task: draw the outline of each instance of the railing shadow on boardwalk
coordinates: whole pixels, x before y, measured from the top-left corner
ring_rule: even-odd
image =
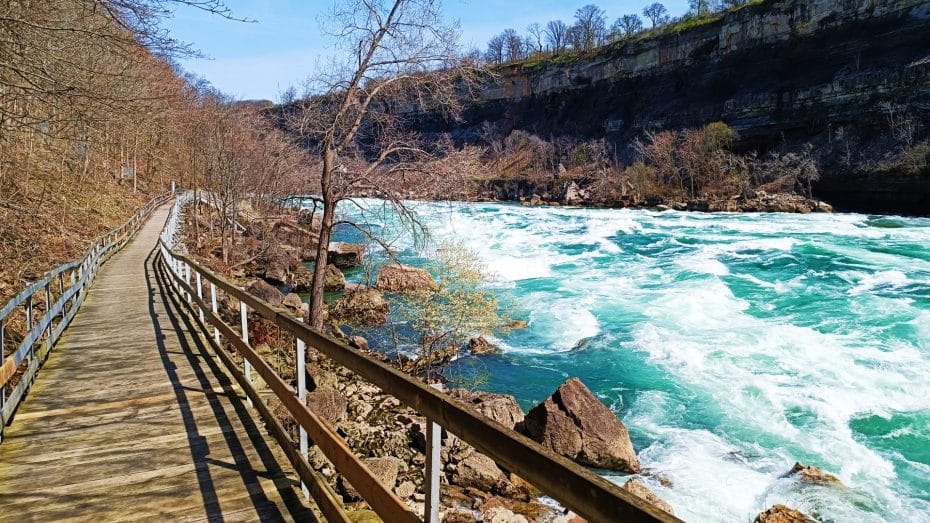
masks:
[[[263,438],[252,436],[265,429],[256,425],[243,399],[235,393],[232,382],[217,364],[209,349],[197,333],[198,329],[183,311],[177,297],[169,291],[167,277],[155,262],[157,246],[146,259],[145,274],[149,295],[149,310],[153,325],[157,348],[167,375],[172,384],[185,425],[192,460],[195,466],[198,484],[203,499],[205,514],[210,521],[223,521],[223,515],[209,469],[210,465],[224,467],[238,471],[254,506],[263,521],[279,521],[285,518],[275,503],[268,499],[258,481],[259,477],[274,478],[282,475],[283,471]],[[223,428],[222,435],[236,463],[231,464],[209,458],[210,448],[205,438],[199,434],[196,420],[187,397],[188,388],[182,384],[164,340],[168,336],[177,336],[181,350],[202,388],[201,392],[207,394],[210,407],[218,424]],[[256,450],[267,472],[256,472],[246,456],[238,435],[231,427],[231,421],[218,395],[225,396],[235,411],[235,415],[246,428],[245,435]],[[311,516],[291,486],[277,490],[291,516],[300,515],[300,521],[311,521]],[[156,300],[162,300],[169,325],[163,326],[156,309]],[[210,394],[212,386],[206,372],[213,375],[223,391]]]

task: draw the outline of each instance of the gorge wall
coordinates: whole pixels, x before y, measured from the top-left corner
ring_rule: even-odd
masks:
[[[695,127],[720,119],[739,132],[738,148],[743,152],[796,149],[810,142],[823,171],[823,178],[814,191],[841,209],[930,214],[930,172],[912,174],[882,165],[882,159],[904,147],[891,131],[887,111],[888,103],[914,123],[913,141],[928,137],[930,128],[930,2],[911,0],[769,0],[731,12],[687,30],[638,38],[600,50],[597,54],[505,66],[468,108],[461,121],[451,123],[422,114],[418,124],[425,130],[451,132],[458,137],[474,137],[484,122],[493,122],[504,130],[521,129],[547,137],[565,135],[609,139],[623,160],[632,159],[631,142],[648,130]]]

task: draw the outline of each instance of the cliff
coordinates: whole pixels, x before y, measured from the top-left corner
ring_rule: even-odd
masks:
[[[419,121],[424,130],[451,132],[467,141],[484,122],[494,122],[504,130],[521,129],[545,136],[604,137],[617,146],[621,159],[632,159],[631,142],[648,130],[696,127],[719,119],[739,132],[738,147],[742,152],[796,149],[810,142],[823,171],[823,179],[815,188],[817,195],[846,210],[930,213],[930,172],[908,173],[887,163],[892,153],[905,147],[903,139],[892,131],[888,111],[893,108],[897,117],[906,116],[913,127],[909,137],[912,144],[927,136],[930,125],[930,2],[910,0],[769,0],[732,11],[684,30],[645,35],[604,49],[590,56],[563,56],[547,61],[519,63],[503,67],[460,121],[453,124],[424,114]]]

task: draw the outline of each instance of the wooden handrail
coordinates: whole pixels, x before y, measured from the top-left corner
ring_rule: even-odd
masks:
[[[96,238],[80,259],[62,264],[45,273],[41,278],[27,286],[0,309],[0,404],[0,440],[3,429],[12,417],[36,377],[37,373],[63,332],[71,322],[84,300],[87,288],[92,284],[97,271],[106,260],[125,245],[138,230],[152,211],[170,198],[171,194],[167,193],[153,198],[122,225]],[[8,355],[6,344],[6,326],[9,315],[22,305],[26,308],[27,329],[21,342]],[[33,296],[44,290],[45,311],[41,318],[34,318]],[[25,361],[26,368],[15,387],[7,394],[6,388]],[[58,299],[52,304],[52,286],[57,280]],[[68,284],[65,284],[65,273],[69,273]]]
[[[297,398],[297,391],[280,378],[252,347],[210,307],[190,281],[192,272],[210,283],[214,293],[219,289],[294,336],[393,396],[401,402],[449,431],[589,521],[602,522],[628,521],[673,522],[680,520],[590,471],[483,415],[424,383],[383,362],[313,329],[289,313],[277,308],[239,288],[234,283],[202,266],[188,256],[176,252],[162,239],[162,260],[174,283],[174,292],[184,295],[263,378],[277,397],[335,466],[379,515],[387,521],[410,521],[410,512],[397,506],[396,497],[377,482],[332,428]]]

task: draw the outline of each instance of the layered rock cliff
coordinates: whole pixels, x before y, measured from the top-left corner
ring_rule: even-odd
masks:
[[[693,127],[721,119],[739,132],[738,148],[744,152],[793,149],[811,143],[825,176],[815,189],[817,195],[847,210],[930,213],[930,172],[906,173],[881,162],[906,144],[890,129],[889,110],[908,117],[913,126],[912,144],[927,137],[930,130],[930,2],[911,0],[768,0],[726,14],[685,31],[645,36],[607,48],[591,56],[506,66],[465,113],[463,121],[452,124],[424,115],[420,122],[424,130],[451,131],[462,137],[474,136],[483,122],[494,122],[504,129],[522,129],[544,136],[606,137],[625,158],[632,158],[631,142],[648,130]]]

